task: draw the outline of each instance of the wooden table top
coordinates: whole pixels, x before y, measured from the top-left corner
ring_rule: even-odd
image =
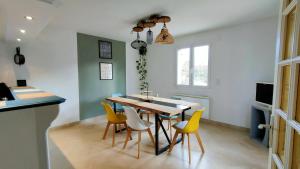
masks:
[[[170,115],[174,115],[179,114],[186,110],[187,110],[200,105],[198,103],[194,103],[181,100],[170,99],[158,97],[152,97],[152,96],[147,99],[147,96],[139,95],[128,95],[130,96],[110,97],[106,99],[106,100],[117,103],[127,106],[129,106],[149,111],[156,113],[165,113]]]

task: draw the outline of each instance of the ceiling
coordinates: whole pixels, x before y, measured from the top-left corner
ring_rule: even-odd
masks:
[[[274,16],[278,13],[279,5],[279,0],[143,0],[50,0],[46,0],[54,3],[52,4],[42,2],[38,0],[0,0],[0,34],[6,41],[16,41],[17,38],[22,38],[22,43],[27,40],[36,38],[41,31],[50,25],[62,29],[68,29],[83,33],[91,34],[123,41],[130,41],[134,39],[135,35],[130,33],[131,29],[138,20],[155,13],[158,14],[171,16],[172,20],[167,26],[172,34],[176,36],[213,29],[226,26],[238,24],[269,17]],[[30,15],[34,17],[34,20],[30,22],[24,19],[24,15]],[[158,25],[152,30],[156,36],[162,25]],[[18,29],[26,29],[26,34],[22,35]]]

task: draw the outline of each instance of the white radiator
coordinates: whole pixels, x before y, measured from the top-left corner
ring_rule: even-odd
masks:
[[[176,95],[172,97],[178,99],[179,99],[191,102],[198,103],[200,104],[200,106],[190,110],[186,111],[187,116],[188,115],[192,115],[195,110],[200,109],[204,107],[205,109],[204,114],[203,112],[202,118],[207,119],[209,119],[210,115],[209,117],[209,97],[207,96],[197,96],[181,94],[176,94]]]

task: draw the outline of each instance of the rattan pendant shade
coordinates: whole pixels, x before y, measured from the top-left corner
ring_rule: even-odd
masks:
[[[155,43],[162,44],[172,44],[174,43],[174,39],[172,35],[168,32],[168,30],[165,26],[165,24],[160,33],[156,38]]]
[[[166,22],[167,23],[171,21],[171,18],[167,16],[161,16],[158,20],[158,22],[163,23],[163,27],[160,33],[156,38],[155,42],[159,44],[173,44],[175,40],[174,39],[173,37],[169,32],[166,26]]]

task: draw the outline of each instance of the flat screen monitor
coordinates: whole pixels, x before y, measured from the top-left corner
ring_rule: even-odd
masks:
[[[256,101],[262,103],[270,105],[272,105],[273,95],[273,84],[269,83],[256,83]]]

